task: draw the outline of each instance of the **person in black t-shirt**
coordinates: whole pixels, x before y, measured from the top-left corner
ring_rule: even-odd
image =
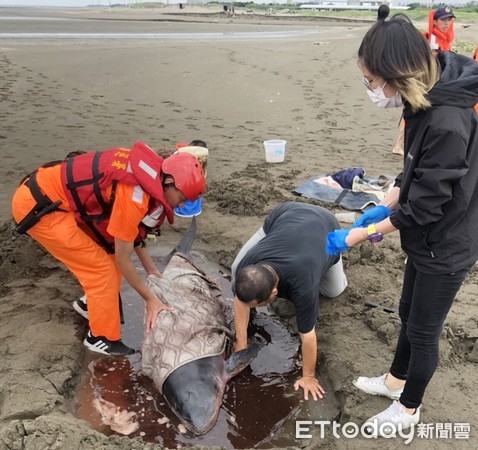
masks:
[[[279,205],[266,218],[262,227],[251,237],[238,254],[232,266],[232,285],[234,293],[234,318],[236,337],[234,350],[238,351],[247,347],[247,328],[249,320],[250,309],[271,303],[276,296],[292,301],[296,309],[297,323],[302,345],[302,376],[294,385],[296,391],[300,386],[304,391],[304,397],[307,401],[309,392],[315,400],[322,398],[324,391],[320,385],[316,376],[317,347],[315,324],[319,310],[319,294],[329,297],[335,297],[342,293],[347,285],[347,281],[340,257],[330,256],[325,253],[325,236],[339,225],[333,214],[321,207],[300,203],[290,202]]]

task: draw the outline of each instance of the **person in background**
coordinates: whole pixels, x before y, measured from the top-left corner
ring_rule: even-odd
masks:
[[[64,160],[46,164],[30,174],[21,182],[12,199],[12,211],[18,233],[30,235],[53,256],[64,264],[75,275],[83,289],[88,300],[88,311],[89,330],[83,343],[91,351],[107,355],[120,356],[133,354],[134,350],[121,342],[119,297],[120,285],[123,276],[131,286],[145,300],[146,316],[146,333],[154,325],[156,316],[163,310],[171,310],[160,299],[150,292],[138,273],[130,257],[134,249],[147,273],[158,273],[145,248],[135,245],[138,235],[139,225],[145,218],[154,214],[156,228],[167,218],[170,223],[174,222],[173,208],[189,200],[193,201],[203,194],[205,189],[205,177],[199,161],[189,153],[172,155],[164,160],[142,142],[137,142],[130,148],[115,148],[99,152],[89,152],[68,157]]]
[[[325,238],[328,232],[340,225],[334,215],[327,210],[318,206],[292,202],[288,202],[278,206],[266,217],[263,225],[246,243],[238,254],[231,268],[232,276],[232,288],[235,296],[233,301],[236,338],[234,348],[236,352],[247,348],[247,331],[251,309],[269,304],[278,296],[291,301],[295,307],[302,350],[302,376],[294,385],[296,390],[302,387],[306,401],[310,393],[315,401],[323,397],[324,391],[316,376],[317,350],[317,340],[315,330],[316,321],[319,311],[319,293],[328,297],[335,297],[341,294],[347,286],[347,281],[340,256],[329,256],[325,254]]]
[[[399,308],[401,327],[394,358],[388,373],[377,377],[359,377],[354,383],[359,389],[374,395],[382,395],[395,400],[390,407],[366,421],[366,428],[376,430],[386,423],[405,429],[416,425],[420,419],[420,410],[425,391],[436,369],[439,359],[439,338],[448,312],[468,272],[478,259],[478,235],[475,228],[478,221],[478,118],[473,109],[478,99],[478,65],[470,58],[450,52],[441,52],[435,57],[427,42],[406,16],[399,14],[384,22],[377,22],[365,35],[358,52],[359,66],[371,98],[382,107],[388,102],[403,108],[405,123],[405,154],[403,171],[397,178],[393,189],[378,206],[367,211],[354,224],[352,229],[336,230],[327,236],[327,253],[335,255],[368,240],[377,244],[388,234],[399,230],[402,247],[407,257]],[[381,430],[386,434],[389,427]]]
[[[189,146],[194,146],[207,148],[207,145],[205,141],[201,140],[194,140],[189,143]]]
[[[439,7],[434,11],[430,11],[428,18],[429,27],[427,32],[423,33],[429,43],[431,49],[435,52],[451,50],[451,47],[454,36],[454,22],[455,16],[451,7],[445,5]]]
[[[206,142],[202,140],[194,140],[187,144],[182,144],[180,143],[176,144],[176,148],[177,152],[187,152],[192,154],[198,158],[202,165],[206,176],[206,170],[208,151]],[[202,199],[201,197],[193,202],[187,200],[183,205],[176,208],[174,210],[175,215],[182,217],[191,217],[199,215],[202,211]]]

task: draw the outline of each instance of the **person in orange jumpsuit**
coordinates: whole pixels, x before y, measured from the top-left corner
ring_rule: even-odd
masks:
[[[163,310],[171,310],[149,290],[134,266],[131,255],[135,251],[147,274],[154,273],[160,275],[146,249],[139,245],[135,247],[138,237],[140,225],[145,218],[150,226],[159,227],[166,217],[171,224],[174,220],[173,209],[187,200],[195,200],[205,192],[205,179],[201,164],[195,157],[187,153],[170,156],[164,160],[145,144],[138,142],[130,149],[118,148],[72,156],[60,161],[44,165],[26,177],[15,192],[12,201],[12,213],[17,226],[16,231],[31,236],[75,275],[83,289],[88,300],[89,331],[83,343],[89,350],[103,354],[116,356],[133,354],[134,350],[121,341],[119,297],[122,276],[145,301],[146,317],[146,333],[154,326],[156,316]]]

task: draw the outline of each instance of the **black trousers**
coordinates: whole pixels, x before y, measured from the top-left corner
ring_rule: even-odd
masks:
[[[399,307],[399,313],[402,323],[394,359],[389,372],[395,377],[406,381],[403,393],[400,398],[400,403],[409,408],[416,408],[420,406],[425,390],[435,371],[439,361],[439,341],[445,319],[458,291],[470,268],[447,274],[427,274],[417,271],[412,260],[408,258],[405,270],[402,292]]]

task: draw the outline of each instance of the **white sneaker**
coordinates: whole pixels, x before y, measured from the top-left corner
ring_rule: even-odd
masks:
[[[378,395],[385,396],[393,400],[398,400],[403,391],[403,387],[399,389],[393,390],[389,389],[385,384],[385,380],[387,373],[379,377],[360,377],[356,380],[352,382],[356,387],[365,392],[372,395]]]
[[[372,417],[365,422],[363,426],[364,430],[372,436],[391,437],[397,432],[413,427],[420,421],[420,410],[421,406],[417,408],[413,415],[407,413],[404,406],[397,401],[394,401],[391,406],[382,412]]]
[[[78,300],[73,302],[73,309],[83,317],[88,320],[88,313],[86,295],[84,295]]]

